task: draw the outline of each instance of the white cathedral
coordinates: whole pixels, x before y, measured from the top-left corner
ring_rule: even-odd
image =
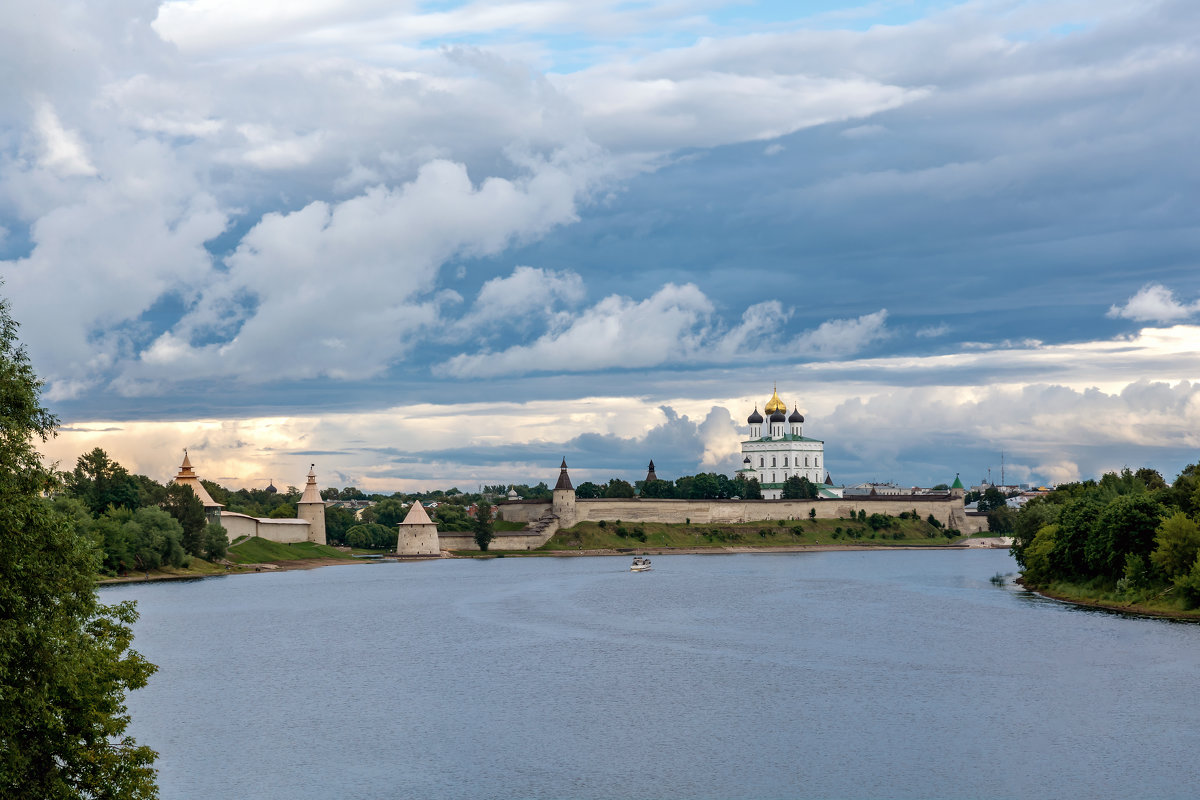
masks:
[[[759,481],[764,499],[780,499],[785,481],[792,476],[805,477],[817,488],[819,497],[833,498],[842,496],[840,490],[830,485],[831,481],[824,465],[824,442],[819,440],[802,436],[804,418],[795,407],[790,415],[786,413],[786,407],[775,390],[764,408],[765,418],[756,407],[748,419],[750,437],[742,442],[743,466],[737,473],[748,479],[755,478]]]

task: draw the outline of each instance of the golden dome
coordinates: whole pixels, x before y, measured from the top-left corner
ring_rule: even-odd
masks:
[[[765,413],[770,414],[776,411],[786,412],[786,405],[778,398],[777,390],[773,390],[773,394],[771,398],[767,403],[764,409]]]

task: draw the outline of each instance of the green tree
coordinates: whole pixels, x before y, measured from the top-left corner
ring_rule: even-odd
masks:
[[[602,496],[603,487],[589,481],[580,484],[575,489],[577,499],[594,499]]]
[[[110,460],[106,452],[98,447],[80,456],[74,469],[66,478],[66,489],[68,494],[83,501],[95,517],[110,507],[134,509],[139,506],[139,482],[118,463]]]
[[[129,720],[124,703],[126,692],[143,686],[155,668],[130,648],[136,611],[130,602],[107,607],[98,602],[93,578],[100,564],[91,542],[77,532],[74,519],[59,513],[40,495],[59,486],[55,475],[43,465],[31,439],[53,436],[57,420],[40,405],[40,384],[17,337],[17,325],[9,316],[7,303],[0,300],[0,699],[0,795],[9,798],[146,798],[155,796],[153,752],[124,734]]]
[[[341,507],[331,507],[327,506],[324,511],[325,517],[327,541],[334,546],[344,544],[347,531],[357,523],[353,513]]]
[[[204,533],[204,558],[210,561],[222,560],[226,555],[229,543],[226,529],[218,523],[211,523],[206,526]]]
[[[793,475],[785,481],[781,494],[781,499],[813,499],[817,497],[817,493],[816,489],[807,477]]]
[[[1155,549],[1151,554],[1151,562],[1168,578],[1173,578],[1189,571],[1200,553],[1200,526],[1181,512],[1177,512],[1160,524],[1155,537]]]
[[[1088,563],[1094,573],[1114,578],[1122,571],[1128,555],[1132,554],[1147,559],[1154,548],[1155,538],[1163,508],[1147,494],[1131,494],[1118,497],[1106,506],[1097,521],[1096,526],[1087,542],[1086,553]]]
[[[473,530],[472,522],[464,507],[456,504],[442,503],[434,511],[433,518],[437,525],[439,531],[465,532]]]
[[[204,529],[207,523],[204,506],[190,486],[174,483],[167,486],[163,508],[180,523],[183,531],[182,544],[186,553],[201,558],[204,550]]]
[[[1162,475],[1156,470],[1146,467],[1138,469],[1135,473],[1135,477],[1141,481],[1148,490],[1155,491],[1166,489],[1167,485]]]
[[[1016,513],[1006,505],[1002,505],[991,510],[987,514],[988,530],[993,533],[1006,534],[1013,532],[1015,524]]]
[[[487,551],[494,536],[490,504],[483,502],[477,504],[472,526],[475,541],[481,551]]]
[[[148,570],[156,568],[165,564],[177,567],[182,565],[185,555],[182,545],[183,530],[180,524],[167,512],[160,508],[147,507],[138,509],[125,525],[130,549],[134,560],[133,566],[138,569]]]
[[[660,479],[639,482],[641,490],[640,497],[647,498],[671,498],[675,496],[675,486],[672,482]]]
[[[633,486],[627,481],[617,478],[611,478],[605,486],[603,496],[606,498],[632,498],[634,495]]]
[[[746,481],[745,493],[741,496],[748,500],[759,500],[763,499],[760,483],[757,478],[751,478]]]
[[[977,509],[979,513],[986,513],[994,509],[1008,504],[1004,492],[993,486],[984,491],[977,504]]]
[[[297,515],[296,507],[290,503],[284,502],[273,509],[268,516],[270,519],[295,519]]]
[[[374,507],[374,521],[379,524],[389,528],[399,525],[405,517],[405,509],[400,499],[395,497],[382,500]]]

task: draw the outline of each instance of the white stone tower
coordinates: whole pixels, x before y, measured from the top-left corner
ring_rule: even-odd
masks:
[[[559,519],[559,527],[568,528],[575,524],[576,518],[576,495],[572,484],[568,475],[565,457],[561,463],[560,474],[552,495],[552,511]]]
[[[321,497],[316,483],[315,464],[310,466],[306,485],[302,496],[297,505],[298,517],[309,523],[308,541],[323,545],[327,544],[325,521],[325,504]]]
[[[436,525],[430,518],[419,500],[414,500],[409,512],[399,526],[396,554],[402,556],[440,556],[440,547]]]

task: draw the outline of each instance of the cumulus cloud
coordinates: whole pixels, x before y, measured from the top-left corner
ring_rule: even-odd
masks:
[[[488,329],[502,323],[525,329],[536,319],[545,321],[548,315],[552,325],[558,313],[555,309],[561,304],[574,306],[583,301],[586,293],[582,277],[573,271],[557,271],[518,265],[510,275],[489,279],[481,288],[469,312],[452,323],[450,333],[454,336],[468,335],[480,337],[486,334]]]
[[[41,141],[41,155],[39,161],[42,166],[64,176],[93,176],[98,172],[87,156],[84,146],[77,132],[65,129],[51,104],[43,99],[37,103],[35,111],[34,128]]]
[[[853,319],[830,320],[789,340],[782,339],[790,312],[777,301],[767,301],[747,307],[737,324],[727,328],[720,324],[714,303],[694,284],[667,284],[642,302],[613,294],[577,314],[555,314],[549,330],[532,343],[513,346],[499,352],[462,353],[453,357],[444,368],[447,374],[459,377],[523,374],[534,372],[584,372],[611,369],[637,369],[669,364],[724,363],[735,361],[760,361],[766,358],[827,358],[855,353],[886,335],[886,309]]]
[[[1145,285],[1122,306],[1112,305],[1107,313],[1109,318],[1124,318],[1144,322],[1155,322],[1164,323],[1187,319],[1200,311],[1200,300],[1189,304],[1181,303],[1176,300],[1173,291],[1158,283],[1149,283]]]
[[[413,181],[393,190],[379,185],[340,203],[314,202],[290,214],[269,214],[244,236],[237,250],[225,260],[229,268],[201,291],[197,302],[175,327],[159,335],[124,373],[121,387],[134,392],[141,379],[165,377],[179,379],[235,375],[254,381],[318,376],[363,378],[383,371],[412,348],[419,332],[433,327],[438,317],[438,300],[432,297],[440,267],[452,257],[494,254],[519,237],[534,236],[574,218],[576,197],[587,181],[571,172],[571,163],[543,164],[538,172],[515,181],[493,178],[474,185],[463,165],[436,160],[424,166]],[[504,296],[507,285],[486,287],[486,299]],[[569,292],[570,279],[559,280]],[[206,343],[215,334],[222,340]],[[526,272],[516,278],[528,281]]]

